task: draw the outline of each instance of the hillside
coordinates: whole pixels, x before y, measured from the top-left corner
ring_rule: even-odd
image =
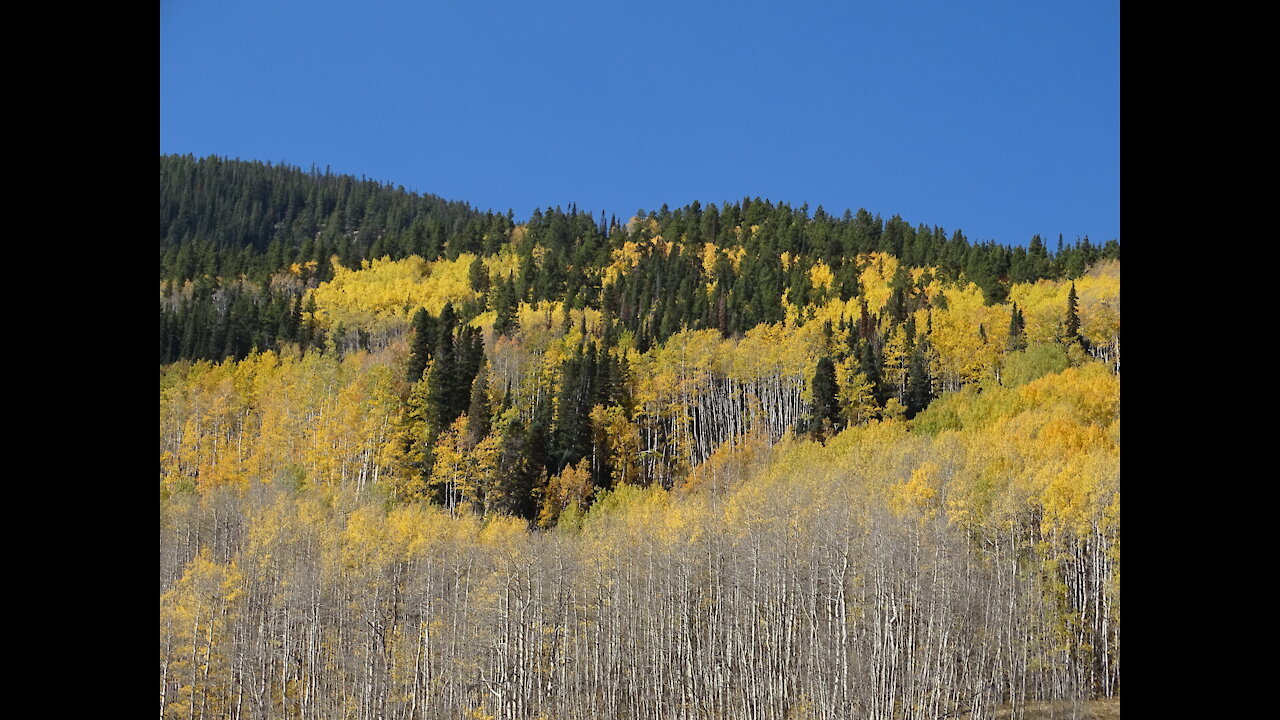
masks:
[[[162,157],[160,397],[161,701],[165,716],[448,717],[987,717],[1033,703],[1119,696],[1119,243],[1002,247],[860,211],[840,216],[756,200],[638,213],[627,221],[549,208],[525,222],[366,181],[249,163]]]

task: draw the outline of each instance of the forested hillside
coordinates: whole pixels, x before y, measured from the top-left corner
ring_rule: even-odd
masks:
[[[562,208],[538,210],[526,221],[360,179],[256,163],[162,155],[160,318],[161,712],[164,717],[829,718],[991,717],[1000,706],[1020,715],[1027,702],[1119,695],[1119,243],[970,244],[963,234],[847,210],[840,217],[755,199],[638,213],[624,221]]]

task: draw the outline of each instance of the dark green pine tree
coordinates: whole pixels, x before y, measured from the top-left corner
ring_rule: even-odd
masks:
[[[160,314],[159,363],[162,365],[170,362],[170,353],[169,349],[171,337],[171,329],[172,323],[164,305],[160,305]]]
[[[551,446],[554,400],[544,388],[538,395],[532,418],[523,442],[522,455],[525,461],[514,481],[519,489],[517,496],[523,504],[518,514],[530,520],[536,519],[541,503],[541,493],[545,487],[553,464]]]
[[[838,389],[834,364],[830,357],[824,356],[818,362],[812,382],[813,402],[810,425],[810,436],[817,440],[824,439],[839,428],[839,408],[837,400]]]
[[[495,295],[494,304],[496,315],[494,326],[495,333],[500,336],[510,335],[518,328],[517,315],[517,309],[518,303],[515,286],[513,279],[509,276],[505,279],[498,282]]]
[[[453,372],[448,421],[451,422],[467,410],[471,399],[473,382],[484,361],[484,352],[483,337],[478,327],[460,327],[455,343],[454,360],[451,368]]]
[[[282,339],[291,342],[297,342],[301,324],[302,306],[302,296],[301,293],[294,295],[292,302],[289,305],[290,308],[282,326],[281,333]]]
[[[474,379],[467,414],[467,425],[464,439],[466,448],[473,448],[490,433],[491,415],[488,374],[486,366],[482,363]]]
[[[497,513],[521,517],[527,520],[535,520],[539,509],[535,493],[536,481],[541,475],[543,466],[537,465],[537,473],[531,470],[532,463],[527,452],[527,433],[519,418],[512,418],[500,436],[498,454],[496,488],[492,508]]]
[[[482,294],[486,293],[489,287],[489,278],[483,260],[477,256],[469,266],[469,283],[472,289],[478,293]]]
[[[925,356],[924,346],[922,343],[913,354],[908,370],[905,416],[910,419],[926,408],[933,399],[932,385]]]
[[[437,431],[447,428],[458,415],[452,414],[455,377],[453,352],[442,350],[436,353],[424,378],[428,383],[426,387],[427,405]]]
[[[308,295],[306,303],[303,309],[306,316],[306,321],[303,327],[300,331],[299,342],[303,349],[318,343],[316,338],[317,328],[315,318],[315,314],[318,308],[313,293]]]
[[[1064,344],[1069,344],[1080,341],[1080,327],[1081,325],[1078,313],[1078,298],[1074,282],[1071,285],[1068,296],[1066,312],[1063,323],[1063,333],[1062,337]]]
[[[1025,332],[1025,321],[1021,312],[1015,301],[1012,308],[1008,337],[1008,351],[1013,352],[1023,350],[1027,348],[1027,342]]]
[[[881,360],[877,355],[872,342],[861,342],[861,354],[859,360],[859,369],[872,387],[872,393],[877,406],[882,408],[887,401],[889,393],[883,385],[881,369]]]
[[[556,401],[556,410],[552,464],[547,467],[556,472],[562,471],[566,466],[573,465],[592,452],[592,435],[589,415],[595,393],[594,382],[598,374],[595,346],[591,343],[586,345],[581,354],[565,361],[562,366],[560,388]]]
[[[410,353],[406,374],[406,379],[412,383],[422,379],[422,374],[433,355],[432,346],[436,335],[435,318],[422,307],[414,315],[412,319],[414,334],[411,344]]]

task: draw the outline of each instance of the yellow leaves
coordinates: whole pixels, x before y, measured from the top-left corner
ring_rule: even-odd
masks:
[[[520,259],[517,253],[513,250],[512,245],[504,245],[497,255],[489,256],[483,258],[486,274],[490,276],[496,276],[503,279],[510,277],[514,279],[518,277]],[[517,227],[513,235],[517,232],[523,234],[524,227]]]
[[[897,272],[898,262],[896,257],[879,253],[871,253],[859,256],[858,261],[863,267],[859,279],[863,294],[872,312],[876,312],[885,305],[892,293],[888,284]]]
[[[589,459],[585,458],[575,466],[569,467],[549,481],[544,498],[544,503],[538,519],[538,525],[544,528],[554,526],[563,512],[570,507],[583,511],[594,489],[591,481],[589,467]]]
[[[640,244],[634,241],[629,240],[624,242],[622,247],[612,251],[611,256],[612,263],[604,269],[603,284],[607,286],[616,282],[617,278],[625,275],[639,264],[643,257]]]
[[[830,289],[834,281],[834,274],[829,266],[819,259],[810,267],[809,274],[812,288],[816,290],[819,289]]]
[[[1086,275],[1076,280],[1082,334],[1095,346],[1109,345],[1117,339],[1120,327],[1120,265],[1118,261],[1110,260],[1095,264]]]
[[[946,310],[935,308],[932,312],[932,327],[931,343],[938,355],[939,369],[945,388],[954,389],[960,385],[974,383],[990,372],[1007,345],[1007,337],[1010,320],[1010,306],[986,306],[981,289],[971,283],[962,289],[949,287],[946,292],[947,306]],[[984,343],[978,331],[980,325],[984,330],[988,340]],[[918,317],[916,327],[924,327]]]
[[[418,308],[424,307],[434,315],[439,315],[445,304],[451,302],[456,304],[477,296],[470,286],[469,269],[476,256],[464,253],[455,261],[442,260],[430,263],[417,256],[394,261],[387,259],[364,261],[360,270],[351,270],[335,263],[334,278],[313,290],[319,322],[331,329],[342,323],[349,329],[383,330],[404,325]]]
[[[881,416],[884,420],[892,422],[899,422],[904,420],[906,408],[895,396],[886,402],[885,406],[881,412]]]
[[[905,391],[907,373],[910,360],[905,325],[898,325],[886,343],[883,350],[884,379],[887,384],[901,391]]]
[[[850,357],[836,364],[837,399],[842,415],[850,425],[858,425],[878,417],[880,408],[875,402],[873,386],[860,370],[858,358]]]
[[[757,474],[761,468],[770,445],[769,438],[757,427],[736,442],[726,442],[719,447],[703,462],[692,468],[683,488],[684,493],[707,492],[720,492],[729,487],[733,487]]]
[[[462,437],[465,432],[467,417],[464,413],[453,422],[450,427],[439,434],[434,447],[435,460],[428,483],[430,488],[443,489],[451,503],[455,493],[460,492],[467,500],[475,500],[476,494],[474,468],[463,445]]]
[[[1080,424],[1062,417],[1054,417],[1044,424],[1035,437],[1035,442],[1049,455],[1058,455],[1083,452],[1093,448],[1105,448],[1108,444],[1105,428],[1091,424]]]
[[[1113,375],[1102,364],[1091,363],[1073,368],[1069,368],[1061,373],[1046,376],[1018,388],[1018,392],[1029,405],[1057,406],[1072,413],[1083,421],[1105,427],[1118,418],[1120,409],[1120,378]]]
[[[402,362],[403,348],[394,345],[376,356],[353,352],[342,359],[312,352],[301,356],[266,353],[251,355],[239,363],[197,363],[167,372],[161,395],[161,482],[164,487],[207,490],[214,487],[273,481],[286,471],[295,478],[336,493],[370,483],[393,453],[386,447],[395,431],[393,419],[399,410],[399,384],[389,368]]]
[[[295,262],[289,266],[289,272],[294,275],[300,277],[304,276],[309,277],[313,275],[318,267],[318,263],[314,259],[301,264]]]
[[[807,695],[801,694],[795,702],[787,711],[786,720],[811,720],[818,717],[813,700]]]
[[[500,517],[496,516],[489,519],[481,531],[478,538],[481,543],[493,548],[507,550],[520,547],[525,543],[528,535],[528,527],[523,519],[512,517]]]
[[[348,569],[354,569],[383,564],[389,559],[389,549],[387,541],[387,529],[383,514],[380,509],[372,506],[361,506],[352,511],[347,520],[347,524],[341,535],[343,566]]]
[[[168,622],[178,625],[209,622],[211,618],[224,618],[229,615],[236,600],[242,596],[244,587],[244,577],[238,570],[234,561],[225,564],[214,562],[207,547],[188,563],[181,579],[168,591],[161,596],[161,628]]]
[[[609,492],[602,493],[583,523],[583,535],[598,545],[609,545],[598,549],[602,556],[616,555],[619,548],[640,545],[670,549],[662,552],[677,552],[698,539],[703,531],[715,521],[705,513],[705,505],[695,496],[676,501],[675,497],[658,486],[640,487],[629,485],[622,485]],[[628,562],[624,555],[617,561]]]
[[[734,354],[732,376],[736,379],[748,382],[774,376],[804,376],[810,365],[815,362],[820,349],[814,343],[812,333],[798,332],[780,325],[761,324],[749,330],[738,344],[737,350]]]
[[[656,218],[640,216],[632,216],[627,223],[627,228],[629,233],[636,233],[638,232],[650,234],[656,234],[659,229],[659,224]]]
[[[937,486],[939,469],[936,464],[927,461],[912,472],[909,480],[894,485],[890,489],[889,501],[890,507],[896,514],[903,516],[924,510],[931,505],[938,493]]]
[[[719,255],[719,251],[717,247],[714,243],[709,242],[705,243],[701,254],[702,266],[705,275],[709,276],[713,275]]]
[[[224,564],[213,561],[207,547],[188,563],[183,575],[160,599],[160,659],[176,689],[180,699],[189,699],[202,695],[213,698],[209,708],[211,716],[217,712],[221,698],[227,697],[231,679],[233,644],[229,629],[239,616],[239,601],[244,591],[244,578],[233,561]],[[169,707],[181,715],[183,708],[172,703]]]
[[[1042,527],[1047,531],[1057,527],[1072,531],[1078,538],[1088,534],[1092,527],[1102,525],[1107,512],[1118,512],[1119,492],[1119,458],[1105,453],[1091,452],[1073,455],[1059,472],[1053,474],[1040,498],[1044,511]]]
[[[606,408],[601,405],[595,405],[590,413],[590,417],[597,453],[607,456],[611,470],[611,482],[612,486],[638,482],[642,479],[642,470],[638,462],[640,450],[640,433],[635,424],[627,420],[621,407],[613,406]]]
[[[1082,333],[1096,346],[1108,345],[1114,341],[1119,331],[1120,319],[1120,298],[1119,263],[1112,261],[1097,264],[1089,273],[1075,280]],[[1028,341],[1055,342],[1065,314],[1071,281],[1040,280],[1036,283],[1014,285],[1010,292],[1010,300],[1017,303],[1024,316]]]
[[[738,272],[742,260],[745,256],[747,250],[741,245],[737,245],[733,247],[725,250],[726,256],[730,259],[733,268],[735,272]]]

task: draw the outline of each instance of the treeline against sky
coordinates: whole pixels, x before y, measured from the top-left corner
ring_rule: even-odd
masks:
[[[846,300],[859,295],[857,257],[874,252],[897,257],[905,267],[934,267],[944,281],[963,278],[980,286],[988,303],[1004,302],[1012,283],[1077,278],[1098,259],[1119,259],[1118,241],[1097,245],[1085,239],[1051,249],[1036,235],[1026,247],[970,242],[961,231],[911,225],[896,215],[886,221],[863,210],[841,216],[754,199],[637,213],[635,221],[596,218],[575,208],[536,210],[518,232],[510,214],[479,213],[467,205],[351,177],[252,162],[161,156],[160,275],[163,290],[161,360],[241,358],[252,349],[278,349],[283,342],[322,343],[302,326],[306,286],[332,279],[334,256],[345,268],[358,268],[362,260],[417,258],[455,260],[464,253],[488,257],[508,249],[518,261],[503,275],[474,277],[479,289],[507,303],[553,301],[605,311],[635,335],[642,350],[682,329],[715,328],[727,335],[783,319],[785,301],[800,306],[831,296]],[[811,274],[817,266],[832,272],[832,281],[815,297]],[[278,274],[294,265],[305,268],[304,283],[281,283]],[[620,278],[608,272],[622,252],[635,269]],[[893,306],[901,314],[912,303],[910,288]],[[708,259],[706,243],[734,253]],[[459,310],[466,321],[484,308],[484,304]],[[347,327],[352,343],[367,342]]]
[[[367,181],[256,163],[162,156],[160,319],[161,701],[165,717],[825,717],[990,717],[998,705],[1020,711],[1027,701],[1119,694],[1119,245],[970,245],[963,235],[847,211],[841,218],[756,200],[640,213],[626,222],[562,210],[536,211],[528,223]]]

